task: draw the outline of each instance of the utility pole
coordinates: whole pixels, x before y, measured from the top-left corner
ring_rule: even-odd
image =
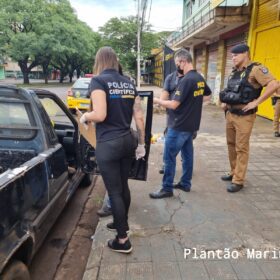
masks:
[[[141,29],[140,15],[141,5],[141,0],[138,0],[138,17],[137,22],[138,22],[137,39],[137,87],[139,91],[140,89],[140,80],[141,76],[140,63],[140,51],[141,43],[140,45]]]

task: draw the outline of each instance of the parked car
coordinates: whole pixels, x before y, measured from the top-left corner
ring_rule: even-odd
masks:
[[[11,86],[0,86],[0,280],[30,280],[28,266],[55,221],[79,185],[87,186],[92,183],[96,165],[94,150],[83,137],[78,129],[78,124],[76,118],[56,95],[48,91],[21,89]],[[145,128],[146,132],[145,142],[146,146],[146,154],[144,159],[134,160],[131,167],[130,178],[140,180],[147,180],[148,161],[150,146],[152,118],[152,92],[139,92],[146,118]]]
[[[88,77],[84,78],[80,78],[76,80],[72,87],[68,90],[67,95],[67,105],[71,112],[74,113],[76,112],[75,108],[77,108],[82,111],[88,110],[90,105],[90,101],[89,96],[88,89],[91,79],[91,77]]]
[[[95,167],[94,156],[94,149],[80,136],[76,119],[57,96],[47,91],[37,91],[22,89],[10,86],[0,86],[0,279],[29,279],[27,266],[56,219],[79,185],[90,185],[92,181]]]
[[[93,76],[93,74],[89,73],[84,74],[84,77],[87,78],[92,78]]]

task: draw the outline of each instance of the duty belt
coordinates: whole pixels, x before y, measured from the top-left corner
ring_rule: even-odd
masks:
[[[246,111],[246,112],[241,109],[233,108],[229,108],[228,111],[233,114],[240,115],[238,116],[243,116],[253,114],[257,112],[257,111],[256,107],[255,109],[253,109]]]

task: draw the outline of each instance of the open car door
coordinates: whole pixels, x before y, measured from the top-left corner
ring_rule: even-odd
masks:
[[[49,92],[36,90],[36,94],[40,99],[54,125],[55,132],[65,148],[67,148],[66,144],[70,143],[72,148],[73,141],[77,141],[78,134],[77,136],[78,124],[76,119],[66,107],[62,101],[54,94]],[[151,134],[153,111],[153,91],[138,91],[138,95],[140,96],[142,109],[144,114],[145,136],[145,145],[146,153],[145,157],[138,160],[134,159],[132,165],[129,178],[132,179],[145,181],[147,178],[148,162],[151,140]],[[83,169],[86,173],[96,173],[96,166],[94,152],[94,148],[87,143],[85,139],[81,136],[81,142],[85,141],[87,145],[81,145],[81,149],[77,152],[81,154],[81,161]],[[132,125],[132,129],[136,130],[136,126],[133,119]],[[75,149],[67,149],[68,153],[76,151]],[[65,132],[67,132],[67,136],[65,139]],[[82,162],[84,158],[85,162]],[[68,123],[65,121],[68,120]]]
[[[65,151],[69,167],[70,166],[76,168],[81,166],[83,172],[89,174],[95,174],[96,165],[95,158],[95,149],[88,143],[84,137],[80,135],[77,119],[69,110],[60,98],[55,94],[48,91],[42,90],[35,90],[35,92],[39,98],[45,110],[53,125],[54,130],[59,142],[61,143]]]
[[[144,114],[145,134],[145,145],[146,153],[144,158],[138,159],[139,160],[134,159],[130,173],[130,179],[141,180],[146,181],[147,177],[148,165],[148,160],[150,151],[151,139],[152,120],[153,114],[153,91],[138,91],[139,97],[140,95],[142,108]],[[136,130],[136,126],[133,119],[132,125],[132,129]]]

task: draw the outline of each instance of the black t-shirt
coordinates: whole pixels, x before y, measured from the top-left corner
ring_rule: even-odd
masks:
[[[164,86],[163,89],[169,93],[169,100],[172,100],[175,94],[177,87],[183,76],[178,77],[178,73],[179,72],[175,71],[173,72],[167,76],[164,82]],[[174,110],[170,109],[166,109],[167,113],[167,125],[168,127],[173,126],[175,116],[174,115]]]
[[[169,127],[176,130],[183,131],[193,132],[199,130],[200,123],[202,110],[203,96],[208,96],[212,93],[209,87],[202,76],[195,70],[191,70],[182,78],[174,95],[173,100],[179,101],[180,104],[174,112],[174,123]]]
[[[130,133],[130,128],[132,119],[134,102],[137,95],[136,89],[134,85],[130,80],[123,76],[119,74],[116,70],[112,69],[108,69],[103,71],[99,76],[93,77],[89,86],[89,91],[90,93],[95,90],[101,90],[105,91],[106,95],[107,107],[107,115],[104,121],[96,124],[96,134],[98,142],[102,142],[117,138],[125,135]]]

